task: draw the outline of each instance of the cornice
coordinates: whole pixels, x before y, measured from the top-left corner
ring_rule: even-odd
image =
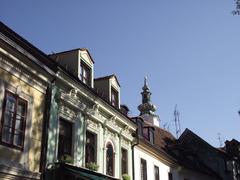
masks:
[[[47,89],[47,85],[45,85],[39,81],[38,81],[24,71],[23,70],[20,65],[18,67],[13,64],[8,60],[7,61],[4,57],[0,57],[0,68],[1,68],[6,71],[10,73],[16,77],[20,79],[34,88],[43,93],[45,93],[46,89]],[[8,57],[12,59],[14,57]],[[0,47],[0,52],[2,52],[1,49]],[[29,69],[30,69],[30,67],[26,67]]]

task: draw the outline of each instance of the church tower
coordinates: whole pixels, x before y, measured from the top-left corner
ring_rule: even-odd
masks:
[[[160,127],[160,120],[159,116],[154,114],[157,108],[156,107],[151,101],[151,93],[149,88],[147,84],[147,79],[145,76],[144,81],[144,85],[142,89],[143,91],[141,92],[142,96],[142,105],[141,103],[138,107],[139,112],[140,110],[140,116],[146,121],[158,127]]]

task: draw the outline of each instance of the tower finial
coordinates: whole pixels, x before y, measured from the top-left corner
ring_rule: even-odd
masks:
[[[156,111],[156,107],[151,101],[151,93],[149,88],[147,84],[147,76],[145,76],[144,79],[144,86],[142,88],[143,91],[141,92],[142,98],[142,105],[141,103],[138,107],[139,112],[140,110],[140,117],[141,115],[144,119],[144,120],[148,121],[154,125],[158,126],[158,128],[160,124],[160,120],[159,116],[155,115],[154,112]]]
[[[144,86],[147,86],[147,76],[145,74],[144,81]]]
[[[149,91],[149,88],[147,82],[147,76],[145,74],[144,79],[144,85],[142,89],[145,91]]]

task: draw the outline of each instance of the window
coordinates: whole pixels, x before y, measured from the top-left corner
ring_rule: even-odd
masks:
[[[85,163],[88,164],[86,163],[96,162],[96,136],[95,134],[88,131],[86,133],[86,140],[85,153],[86,151],[85,156]]]
[[[109,176],[114,176],[114,153],[112,144],[108,143],[107,145],[106,160],[106,174],[111,175]]]
[[[25,126],[26,122],[27,108],[27,101],[24,100],[18,96],[8,91],[5,92],[5,97],[3,107],[2,117],[1,124],[1,133],[0,135],[1,143],[8,146],[17,148],[23,150],[24,144]]]
[[[121,151],[121,156],[122,154],[121,160],[122,170],[122,174],[127,174],[128,172],[128,154],[127,156],[128,151],[126,149],[122,148]]]
[[[168,173],[168,178],[169,180],[173,180],[173,177],[171,172]]]
[[[113,106],[118,107],[118,92],[114,89],[112,87],[111,92],[111,103]]]
[[[61,118],[59,120],[59,134],[58,151],[58,159],[62,159],[64,155],[68,155],[71,156],[72,154],[72,123],[69,122]]]
[[[147,180],[147,165],[146,160],[145,160],[141,158],[141,168],[140,166],[141,170],[141,180]]]
[[[139,118],[137,121],[137,131],[139,136],[143,136],[143,123]]]
[[[158,166],[154,166],[154,174],[155,180],[159,180],[159,167]]]
[[[149,140],[151,144],[154,144],[154,130],[151,128],[149,128]]]
[[[88,85],[89,87],[91,84],[91,77],[90,72],[91,72],[89,67],[84,63],[81,61],[80,70],[80,79],[83,83]]]

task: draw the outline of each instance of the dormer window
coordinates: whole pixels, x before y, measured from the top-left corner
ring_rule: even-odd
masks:
[[[113,106],[118,108],[118,92],[113,88],[111,88],[111,103]]]
[[[91,85],[91,71],[89,67],[82,61],[81,60],[80,71],[80,80],[85,84],[89,86]]]
[[[154,144],[154,129],[153,128],[149,128],[149,140],[151,144]]]
[[[152,127],[144,127],[143,130],[143,134],[144,138],[150,142],[152,144],[154,144],[154,133],[155,129]]]

